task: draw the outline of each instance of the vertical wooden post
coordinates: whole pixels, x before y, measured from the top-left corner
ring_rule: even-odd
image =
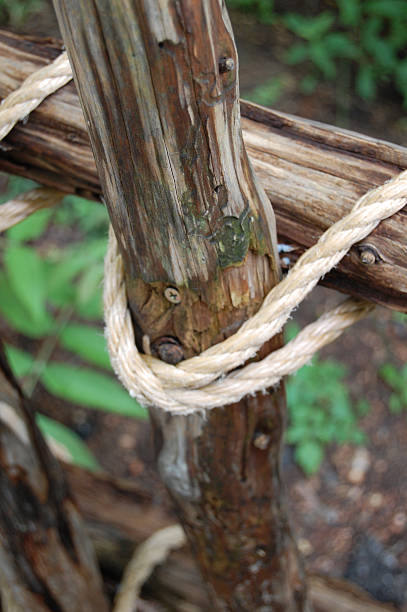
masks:
[[[16,612],[107,612],[107,603],[102,591],[102,582],[98,572],[93,552],[75,504],[71,498],[61,468],[50,453],[35,424],[33,414],[10,372],[0,345],[0,586],[1,600],[4,610]]]
[[[127,291],[138,341],[148,335],[153,353],[172,364],[197,353],[234,332],[260,305],[264,295],[279,279],[273,210],[253,174],[241,139],[238,94],[238,61],[231,27],[223,0],[53,0],[74,73],[89,132],[107,206],[125,263]],[[211,592],[216,610],[253,610],[294,611],[307,609],[303,575],[288,525],[279,470],[279,461],[284,409],[284,392],[247,398],[237,404],[202,415],[172,417],[157,410],[150,412],[156,429],[160,473],[170,492]],[[280,337],[262,349],[265,353],[280,345]]]

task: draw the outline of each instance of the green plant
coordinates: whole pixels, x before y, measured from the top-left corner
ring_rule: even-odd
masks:
[[[289,64],[303,64],[309,70],[300,83],[300,89],[305,93],[311,93],[321,80],[336,81],[340,84],[340,91],[353,87],[358,95],[365,100],[372,100],[376,98],[380,86],[387,83],[392,84],[402,97],[407,107],[407,6],[405,0],[332,0],[329,4],[330,10],[320,10],[312,15],[301,12],[291,13],[275,8],[273,2],[250,0],[229,0],[228,5],[241,11],[250,12],[263,22],[285,28],[293,33],[297,39],[285,53],[285,61]],[[322,1],[319,6],[325,6]]]
[[[391,412],[398,414],[407,409],[407,364],[400,369],[397,369],[393,364],[387,363],[380,368],[379,373],[381,377],[389,386],[392,390],[389,400],[389,408]]]
[[[380,83],[393,82],[407,105],[407,59],[405,51],[407,40],[407,10],[404,0],[334,0],[334,11],[325,11],[313,17],[307,17],[297,14],[287,14],[282,18],[286,27],[304,41],[292,45],[286,56],[287,62],[294,64],[308,62],[311,70],[302,87],[311,91],[321,77],[329,80],[338,79],[338,66],[343,80],[349,74],[360,97],[369,100],[375,99]]]
[[[315,356],[311,365],[303,367],[293,376],[289,378],[286,385],[288,414],[289,422],[286,434],[286,442],[294,446],[294,456],[296,461],[308,476],[315,473],[319,468],[323,460],[326,446],[331,443],[346,443],[363,444],[366,440],[366,434],[357,426],[359,418],[369,410],[369,405],[365,400],[353,405],[344,380],[346,369],[344,365],[334,360],[319,361]],[[292,337],[297,332],[292,323],[288,328],[288,334]]]
[[[26,393],[31,394],[39,381],[50,393],[81,405],[137,418],[146,418],[146,412],[121,386],[113,377],[101,326],[102,312],[101,286],[103,275],[103,259],[107,242],[108,217],[104,208],[96,203],[70,196],[57,208],[38,211],[0,237],[0,253],[2,264],[0,271],[0,313],[10,326],[22,335],[37,341],[39,348],[34,356],[13,346],[6,346],[10,363],[17,377],[21,378]],[[80,451],[81,442],[74,433],[48,418],[40,416],[38,421],[45,434],[58,439],[79,462],[96,465],[90,461],[86,447]],[[1,197],[2,202],[34,186],[31,181],[10,177],[8,192]],[[74,363],[58,362],[52,358],[57,345],[70,352]],[[92,366],[76,365],[80,360]]]
[[[284,78],[280,76],[277,76],[258,86],[251,91],[247,93],[246,98],[258,104],[269,106],[275,104],[283,94],[286,86]]]
[[[20,26],[34,13],[40,12],[44,5],[43,0],[0,0],[0,23],[3,25],[10,25],[16,27]]]
[[[274,23],[276,15],[274,9],[274,0],[227,0],[227,4],[229,8],[244,12],[252,13],[257,19],[263,23],[268,24]]]

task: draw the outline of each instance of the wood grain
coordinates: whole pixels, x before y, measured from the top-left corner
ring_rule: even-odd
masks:
[[[293,246],[294,250],[285,256],[291,264],[309,246],[314,243],[324,230],[348,211],[357,198],[368,189],[381,184],[407,167],[407,148],[264,108],[241,101],[243,135],[251,161],[271,200],[276,216],[279,241]],[[6,140],[0,154],[0,169],[32,178],[40,182],[96,199],[100,197],[100,186],[83,116],[76,93],[75,87],[72,83],[47,100],[31,116],[27,124],[16,127]],[[354,247],[337,268],[322,280],[323,285],[403,311],[407,311],[407,213],[403,211],[385,221],[360,245]],[[0,35],[0,99],[18,86],[26,76],[55,58],[60,53],[61,43],[47,39],[40,41],[19,37],[3,31]],[[372,264],[363,263],[363,250],[372,250],[376,256]]]
[[[230,23],[223,2],[218,0],[180,1],[139,0],[135,2],[55,0],[58,19],[73,69],[90,136],[104,196],[125,263],[127,292],[137,337],[148,336],[153,353],[170,360],[194,355],[230,334],[258,309],[266,292],[280,279],[273,211],[269,201],[253,173],[241,137],[238,96],[237,59]],[[269,396],[250,397],[227,409],[177,418],[155,410],[151,411],[156,433],[159,470],[177,508],[216,610],[270,609],[272,599],[274,612],[307,610],[302,570],[288,524],[279,471],[279,456],[283,424],[284,394],[281,390]],[[165,297],[168,286],[176,287],[180,298],[175,305]],[[275,338],[263,352],[281,345],[281,338]],[[261,447],[255,441],[262,435],[265,442]]]
[[[8,367],[2,346],[0,344],[0,586],[2,603],[5,609],[21,612],[107,612],[108,607],[103,593],[101,580],[93,552],[76,505],[71,496],[61,468],[50,452],[35,424],[33,416],[33,407],[22,394]]]

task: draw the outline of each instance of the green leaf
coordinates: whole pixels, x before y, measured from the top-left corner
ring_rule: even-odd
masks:
[[[108,376],[92,370],[59,363],[50,363],[42,374],[41,380],[49,392],[75,403],[131,417],[143,419],[147,417],[147,410],[142,407],[114,380]]]
[[[64,328],[60,336],[60,341],[63,347],[77,354],[93,364],[111,370],[105,339],[100,329],[89,326],[77,324],[70,324]]]
[[[16,176],[8,176],[8,182],[6,191],[0,195],[0,204],[14,198],[24,192],[33,189],[39,185],[31,180]]]
[[[100,466],[94,456],[88,448],[82,441],[79,436],[67,427],[60,423],[44,415],[36,413],[36,422],[46,439],[51,439],[62,445],[70,457],[73,463],[83,468],[93,471],[101,470]]]
[[[315,441],[309,440],[298,444],[295,450],[295,456],[296,460],[307,476],[314,474],[319,469],[324,457],[324,451],[322,446]]]
[[[360,0],[336,0],[339,10],[339,18],[342,25],[347,26],[353,27],[357,26],[361,18],[362,14],[362,8]]]
[[[384,17],[390,19],[395,19],[406,20],[407,18],[406,4],[405,0],[365,0],[364,7],[366,14]]]
[[[300,91],[305,94],[308,95],[312,94],[315,90],[318,84],[318,79],[316,75],[310,74],[308,75],[307,75],[301,80],[300,85]]]
[[[357,73],[355,85],[356,91],[361,98],[368,100],[372,100],[376,97],[377,89],[374,69],[373,65],[369,64],[361,64]]]
[[[360,48],[350,39],[349,35],[338,32],[334,32],[327,35],[324,40],[324,44],[327,50],[332,57],[339,57],[349,59],[356,59],[360,57]]]
[[[296,43],[291,46],[285,54],[284,59],[288,64],[297,64],[302,62],[309,58],[308,44],[302,43]]]
[[[10,283],[3,272],[0,269],[0,312],[13,328],[29,337],[35,338],[39,338],[53,331],[55,326],[54,321],[50,314],[46,310],[43,314],[42,321],[33,321],[31,313],[27,311],[15,293]]]
[[[276,77],[271,80],[257,87],[249,93],[247,97],[254,102],[265,106],[269,106],[275,104],[282,94],[284,89],[284,84],[282,78]]]
[[[286,27],[302,38],[311,41],[316,41],[321,39],[329,30],[333,24],[335,19],[333,14],[329,12],[322,12],[318,16],[309,18],[293,13],[289,13],[285,15],[284,20]]]
[[[42,322],[46,317],[46,292],[44,263],[38,256],[35,250],[29,247],[20,245],[9,245],[6,250],[4,256],[5,267],[8,280],[16,295],[34,322]]]
[[[42,235],[48,224],[53,211],[50,207],[45,209],[40,210],[28,217],[7,231],[7,237],[15,241],[22,241],[35,239]]]
[[[312,59],[316,67],[320,69],[326,79],[333,79],[336,74],[336,65],[335,63],[328,53],[328,49],[324,41],[318,41],[310,44],[309,51],[310,59]]]
[[[6,355],[11,368],[16,378],[21,378],[25,376],[30,372],[34,362],[34,360],[32,356],[24,351],[13,346],[6,344],[5,349]]]
[[[389,409],[391,413],[397,414],[401,413],[403,409],[403,403],[401,399],[398,395],[394,394],[393,393],[390,397],[389,402]]]
[[[388,364],[383,364],[379,370],[380,377],[394,389],[397,390],[401,390],[404,385],[403,380],[399,372],[396,367],[392,364],[386,363]]]

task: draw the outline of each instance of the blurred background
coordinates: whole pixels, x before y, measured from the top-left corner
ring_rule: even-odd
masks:
[[[407,505],[405,455],[407,444],[407,316],[378,307],[374,314],[320,354],[287,383],[288,423],[283,465],[298,543],[310,570],[351,579],[379,600],[392,602],[401,609],[407,604]],[[9,358],[25,389],[41,409],[40,426],[67,459],[94,470],[102,469],[117,477],[156,479],[152,448],[145,411],[129,398],[111,373],[103,337],[101,290],[108,221],[105,211],[99,204],[69,195],[58,208],[42,210],[0,237],[0,334],[7,341]],[[290,113],[354,130],[404,145],[407,134],[407,1],[397,0],[228,0],[239,53],[242,97]],[[60,37],[51,3],[47,0],[0,0],[0,26],[34,36]],[[342,296],[319,287],[298,311],[286,329],[287,338]],[[1,202],[34,186],[33,182],[0,174]]]

